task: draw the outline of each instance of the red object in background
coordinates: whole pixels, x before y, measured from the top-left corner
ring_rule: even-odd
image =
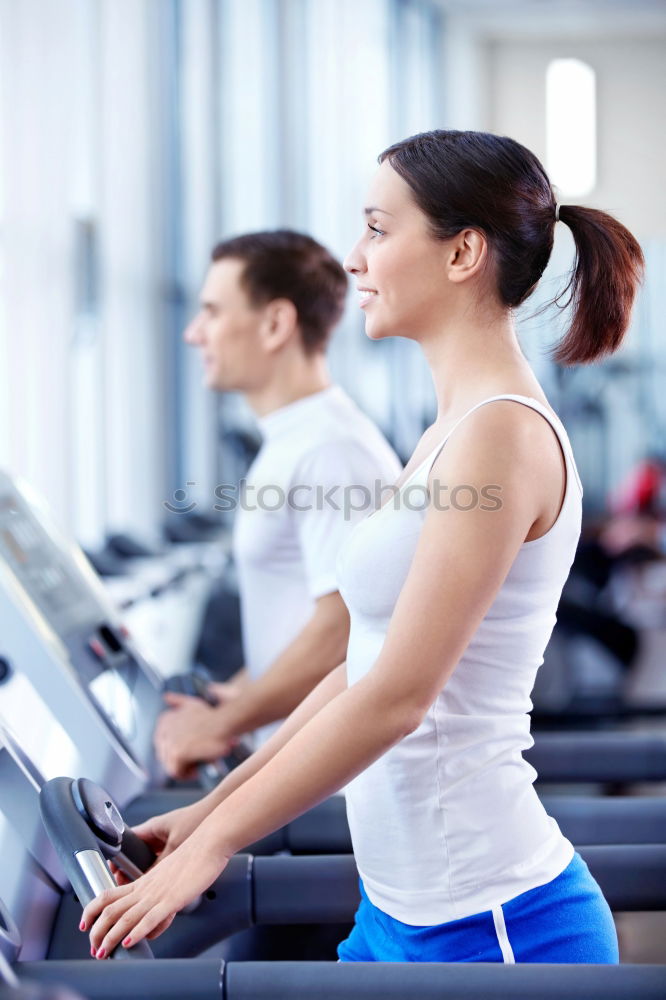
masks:
[[[655,513],[659,511],[666,487],[666,470],[662,464],[654,460],[643,460],[623,481],[616,490],[612,491],[609,497],[608,505],[610,513],[616,515],[646,513]]]

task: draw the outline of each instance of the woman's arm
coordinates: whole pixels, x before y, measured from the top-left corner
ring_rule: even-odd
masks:
[[[136,833],[149,844],[162,861],[186,840],[211,812],[233,792],[262,768],[292,737],[300,729],[332,699],[346,688],[346,664],[342,663],[323,679],[317,686],[289,716],[278,730],[254,753],[245,761],[233,770],[207,795],[191,805],[153,817],[134,828]],[[121,873],[116,873],[120,883],[127,881]]]
[[[246,781],[260,770],[286,745],[299,730],[325,706],[345,689],[347,685],[345,662],[341,664],[328,674],[287,718],[276,732],[256,751],[246,760],[227,775],[201,802],[205,804],[207,814],[211,813],[215,808]]]
[[[154,740],[157,754],[169,774],[174,777],[186,778],[196,762],[214,760],[226,754],[233,739],[262,726],[283,719],[290,714],[345,657],[349,633],[349,617],[347,609],[337,591],[318,598],[311,617],[300,632],[269,667],[261,677],[254,681],[248,680],[235,697],[224,697],[218,706],[212,707],[199,699],[183,696],[167,696],[166,700],[177,707],[176,711],[164,712],[157,723]]]
[[[407,578],[399,597],[383,648],[375,664],[362,679],[326,702],[266,762],[219,803],[190,838],[168,858],[133,885],[110,891],[88,906],[84,914],[85,927],[95,920],[90,941],[108,953],[128,931],[133,942],[161,929],[183,905],[208,886],[238,848],[266,836],[339,789],[417,727],[449,677],[500,588],[521,545],[556,485],[543,472],[544,440],[529,421],[517,421],[512,408],[504,407],[489,418],[481,411],[469,420],[436,461],[432,476],[447,484],[464,483],[482,496],[482,487],[493,484],[501,505],[479,505],[471,510],[429,508]]]

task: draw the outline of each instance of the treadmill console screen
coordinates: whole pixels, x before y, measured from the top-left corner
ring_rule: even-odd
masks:
[[[76,575],[71,572],[67,564],[67,557],[39,524],[24,500],[17,493],[5,492],[0,495],[0,558],[6,562],[30,597],[58,633],[64,635],[88,622],[94,622],[99,616],[98,607]]]

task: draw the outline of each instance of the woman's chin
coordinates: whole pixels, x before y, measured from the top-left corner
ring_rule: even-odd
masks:
[[[365,325],[365,332],[368,339],[375,340],[383,339],[392,335],[390,331],[384,328],[379,324],[373,321],[371,317],[366,316]]]

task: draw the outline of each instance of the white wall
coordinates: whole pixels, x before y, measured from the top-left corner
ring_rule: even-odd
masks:
[[[29,479],[39,490],[50,495],[58,512],[64,516],[71,508],[71,452],[61,446],[68,436],[70,412],[68,345],[74,333],[72,321],[73,224],[70,215],[61,208],[71,204],[70,152],[75,123],[73,119],[76,5],[71,3],[63,10],[28,0],[19,4],[3,3],[0,61],[2,76],[2,175],[4,191],[2,227],[4,248],[2,273],[4,350],[0,386],[3,403],[0,462]],[[64,24],[66,28],[59,45],[51,44],[55,32]],[[58,94],[58,100],[47,102],[39,99],[42,94]]]
[[[545,77],[547,64],[553,59],[563,57],[579,58],[592,66],[597,76],[598,136],[598,183],[593,192],[581,201],[614,213],[642,240],[666,236],[666,197],[664,193],[664,166],[666,156],[666,36],[652,38],[629,38],[611,40],[533,39],[501,39],[488,43],[489,97],[486,126],[489,130],[510,135],[531,148],[545,163]]]
[[[569,374],[556,403],[567,420],[589,500],[600,505],[608,488],[617,484],[650,448],[662,449],[666,415],[663,387],[663,346],[655,341],[656,319],[666,308],[664,254],[666,243],[666,201],[663,165],[666,159],[666,35],[657,33],[654,37],[573,38],[569,35],[540,38],[497,38],[484,44],[487,53],[488,81],[485,128],[517,138],[546,162],[545,90],[546,69],[552,58],[581,58],[595,70],[597,81],[597,185],[586,198],[562,199],[598,207],[618,217],[639,238],[647,256],[647,280],[635,307],[632,326],[616,361]],[[565,226],[557,229],[555,252],[536,298],[549,298],[564,285],[563,276],[573,262],[573,244]],[[523,345],[534,361],[545,357],[540,347],[557,339],[555,325],[542,321],[522,327]],[[590,437],[588,405],[599,409],[605,430]],[[550,375],[541,365],[542,380]]]
[[[104,527],[133,527],[149,533],[161,517],[165,489],[163,357],[166,349],[159,311],[164,292],[161,281],[161,224],[159,136],[155,118],[162,99],[157,91],[159,0],[0,0],[0,109],[2,202],[0,296],[0,465],[28,480],[52,504],[58,522],[89,544],[95,544]],[[82,231],[91,234],[97,290],[86,303],[80,239]]]

